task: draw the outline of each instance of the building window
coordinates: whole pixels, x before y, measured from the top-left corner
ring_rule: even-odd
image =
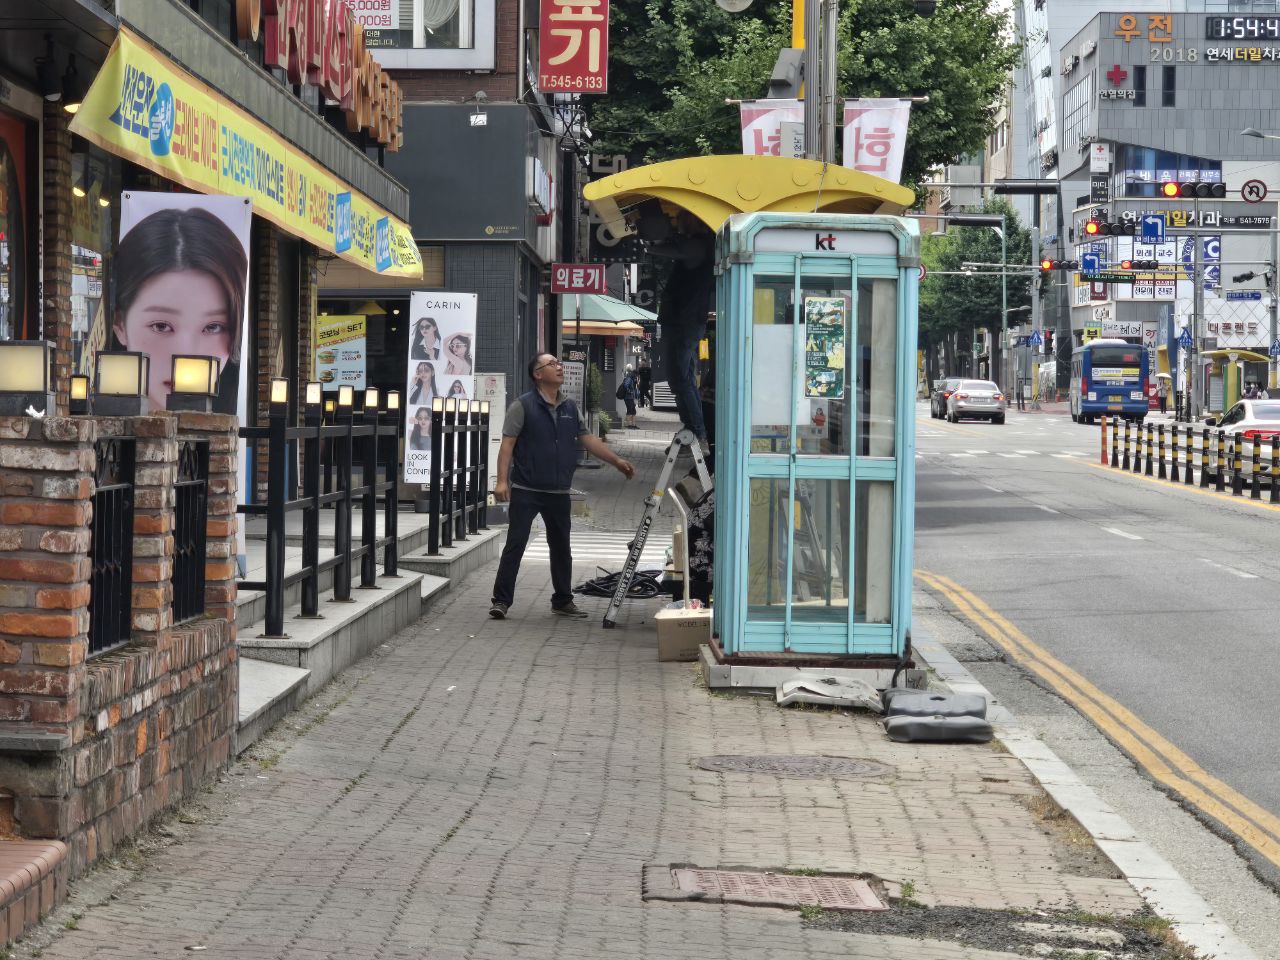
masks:
[[[1094,96],[1095,71],[1088,71],[1082,79],[1066,91],[1063,100],[1063,147],[1068,156],[1074,155],[1088,129],[1091,119],[1091,106]]]
[[[1146,66],[1139,65],[1133,67],[1135,97],[1134,102],[1134,107],[1144,107],[1147,105],[1146,98],[1146,89],[1147,85],[1146,74]]]
[[[366,43],[384,69],[463,69],[490,70],[496,67],[496,0],[367,0],[357,6],[356,19],[364,25]]]
[[[39,139],[37,125],[20,116],[0,110],[0,339],[30,339],[36,336],[38,286],[36,273],[37,269],[36,211],[38,206],[35,147]]]
[[[1167,107],[1172,107],[1176,105],[1176,66],[1165,66],[1162,68],[1163,72],[1162,106]]]

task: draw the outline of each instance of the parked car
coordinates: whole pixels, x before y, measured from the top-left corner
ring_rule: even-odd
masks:
[[[947,402],[956,385],[961,382],[961,378],[944,378],[936,381],[931,400],[931,416],[935,419],[941,419],[947,416]]]
[[[1219,418],[1209,418],[1204,422],[1208,426],[1218,428],[1228,435],[1241,436],[1247,439],[1260,439],[1267,440],[1280,435],[1280,400],[1240,400],[1229,409]]]
[[[978,380],[960,380],[947,400],[947,418],[953,423],[958,423],[962,418],[989,419],[996,424],[1004,424],[1007,405],[1006,399],[995,382]]]

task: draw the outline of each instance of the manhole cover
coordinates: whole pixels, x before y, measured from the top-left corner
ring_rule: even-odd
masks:
[[[892,768],[884,764],[862,759],[824,756],[788,755],[719,755],[697,759],[695,766],[702,769],[718,772],[758,773],[784,777],[809,778],[866,778],[884,776],[892,773]]]
[[[659,868],[646,868],[645,891],[646,899],[683,900],[739,903],[754,906],[791,907],[817,905],[828,910],[882,911],[889,909],[866,881],[855,877],[833,876],[801,876],[768,872],[709,869],[689,865],[669,868],[665,882],[659,879]]]

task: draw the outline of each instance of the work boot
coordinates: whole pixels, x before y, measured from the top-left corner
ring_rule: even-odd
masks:
[[[573,601],[571,601],[561,606],[553,606],[552,609],[555,614],[569,618],[580,619],[584,619],[588,617],[587,612],[578,607]]]

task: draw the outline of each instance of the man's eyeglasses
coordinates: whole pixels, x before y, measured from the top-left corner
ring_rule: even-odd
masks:
[[[553,360],[535,367],[535,371],[550,367],[563,367],[564,363],[559,360]]]

